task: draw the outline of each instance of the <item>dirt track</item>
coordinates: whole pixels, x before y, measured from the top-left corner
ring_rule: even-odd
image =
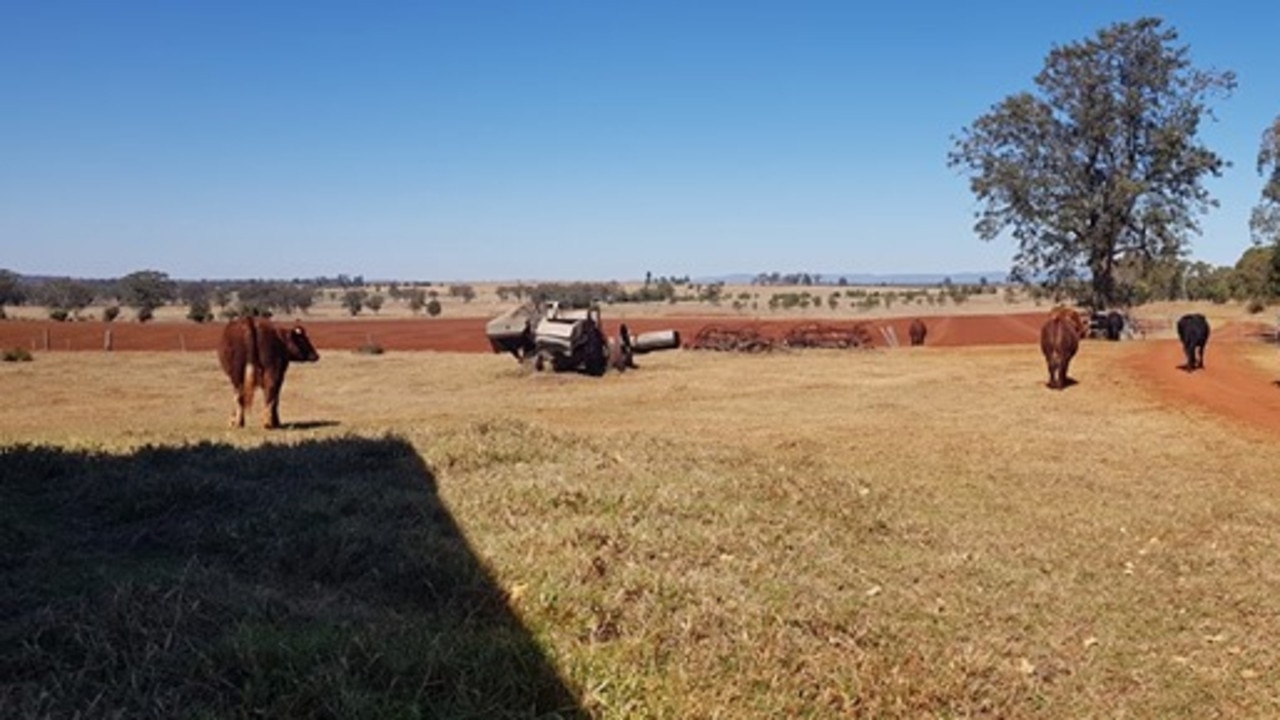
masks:
[[[1280,390],[1273,379],[1241,356],[1246,343],[1257,342],[1248,329],[1230,325],[1216,331],[1206,352],[1206,371],[1192,373],[1181,371],[1181,349],[1176,340],[1155,339],[1137,342],[1124,363],[1173,407],[1193,405],[1280,436]],[[24,347],[36,351],[102,351],[108,331],[114,351],[213,351],[221,331],[221,324],[201,325],[190,323],[126,323],[27,321],[0,321],[0,348]],[[482,318],[449,319],[363,319],[307,322],[308,331],[319,349],[344,351],[371,341],[390,351],[490,352]],[[1043,312],[1002,315],[925,317],[929,330],[926,345],[949,347],[984,345],[1032,344],[1037,343]],[[739,328],[750,327],[772,337],[782,337],[788,328],[807,321],[802,319],[741,320],[728,318],[671,317],[627,319],[628,328],[634,333],[676,328],[687,342],[708,324]],[[891,325],[900,341],[905,342],[910,318],[868,320],[876,345],[885,344],[879,328]],[[616,335],[617,325],[606,321],[606,332]]]
[[[1204,370],[1188,373],[1180,368],[1186,362],[1178,340],[1153,340],[1139,344],[1138,349],[1126,358],[1128,369],[1152,387],[1165,402],[1172,406],[1199,406],[1219,415],[1280,437],[1280,388],[1276,387],[1275,379],[1242,356],[1247,343],[1256,342],[1240,333],[1220,333],[1225,336],[1216,343],[1212,338],[1206,349]]]

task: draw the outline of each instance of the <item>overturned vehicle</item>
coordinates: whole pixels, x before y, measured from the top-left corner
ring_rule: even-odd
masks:
[[[556,301],[540,305],[524,304],[489,321],[486,326],[486,334],[494,352],[509,352],[522,364],[532,357],[534,370],[574,371],[596,376],[603,375],[611,367],[621,372],[636,367],[634,355],[680,347],[680,335],[674,330],[649,332],[633,337],[624,323],[619,326],[619,337],[611,339],[605,335],[598,305],[583,309],[562,308]]]

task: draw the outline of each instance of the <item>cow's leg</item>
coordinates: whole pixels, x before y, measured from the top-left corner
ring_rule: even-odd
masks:
[[[278,411],[279,394],[283,383],[283,373],[278,374],[267,371],[264,376],[263,390],[264,394],[263,427],[267,429],[275,429],[281,426]]]
[[[260,369],[254,368],[251,371],[252,375],[243,383],[240,397],[239,426],[243,427],[245,417],[249,412],[252,406],[255,393],[257,388],[261,381],[259,377],[260,373]]]
[[[233,388],[233,395],[234,409],[229,424],[232,427],[243,427],[244,423],[245,405],[243,393],[243,383],[240,386]]]
[[[235,406],[229,423],[231,427],[243,427],[246,409],[252,401],[253,388],[251,383],[247,384],[245,380],[245,369],[241,368],[237,371],[232,369],[229,373],[233,387],[233,401]]]

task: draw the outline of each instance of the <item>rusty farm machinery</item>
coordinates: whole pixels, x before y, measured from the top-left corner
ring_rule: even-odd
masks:
[[[587,308],[565,308],[555,301],[539,305],[525,303],[489,321],[486,326],[486,334],[494,352],[509,352],[521,363],[531,359],[535,370],[572,371],[600,377],[611,367],[620,371],[635,368],[634,355],[680,347],[680,334],[674,330],[655,331],[632,336],[625,324],[620,324],[618,337],[610,339],[605,334],[598,304]]]
[[[873,346],[872,334],[862,322],[850,325],[815,323],[803,323],[790,328],[781,336],[769,335],[754,327],[742,326],[708,325],[702,328],[689,345],[690,349],[730,352],[758,353],[782,349],[817,348],[849,349],[854,348],[869,348]]]

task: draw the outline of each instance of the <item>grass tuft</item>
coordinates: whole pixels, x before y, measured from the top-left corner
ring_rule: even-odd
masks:
[[[16,347],[4,351],[0,355],[0,359],[4,362],[29,362],[33,360],[33,356],[30,351],[20,347]]]

